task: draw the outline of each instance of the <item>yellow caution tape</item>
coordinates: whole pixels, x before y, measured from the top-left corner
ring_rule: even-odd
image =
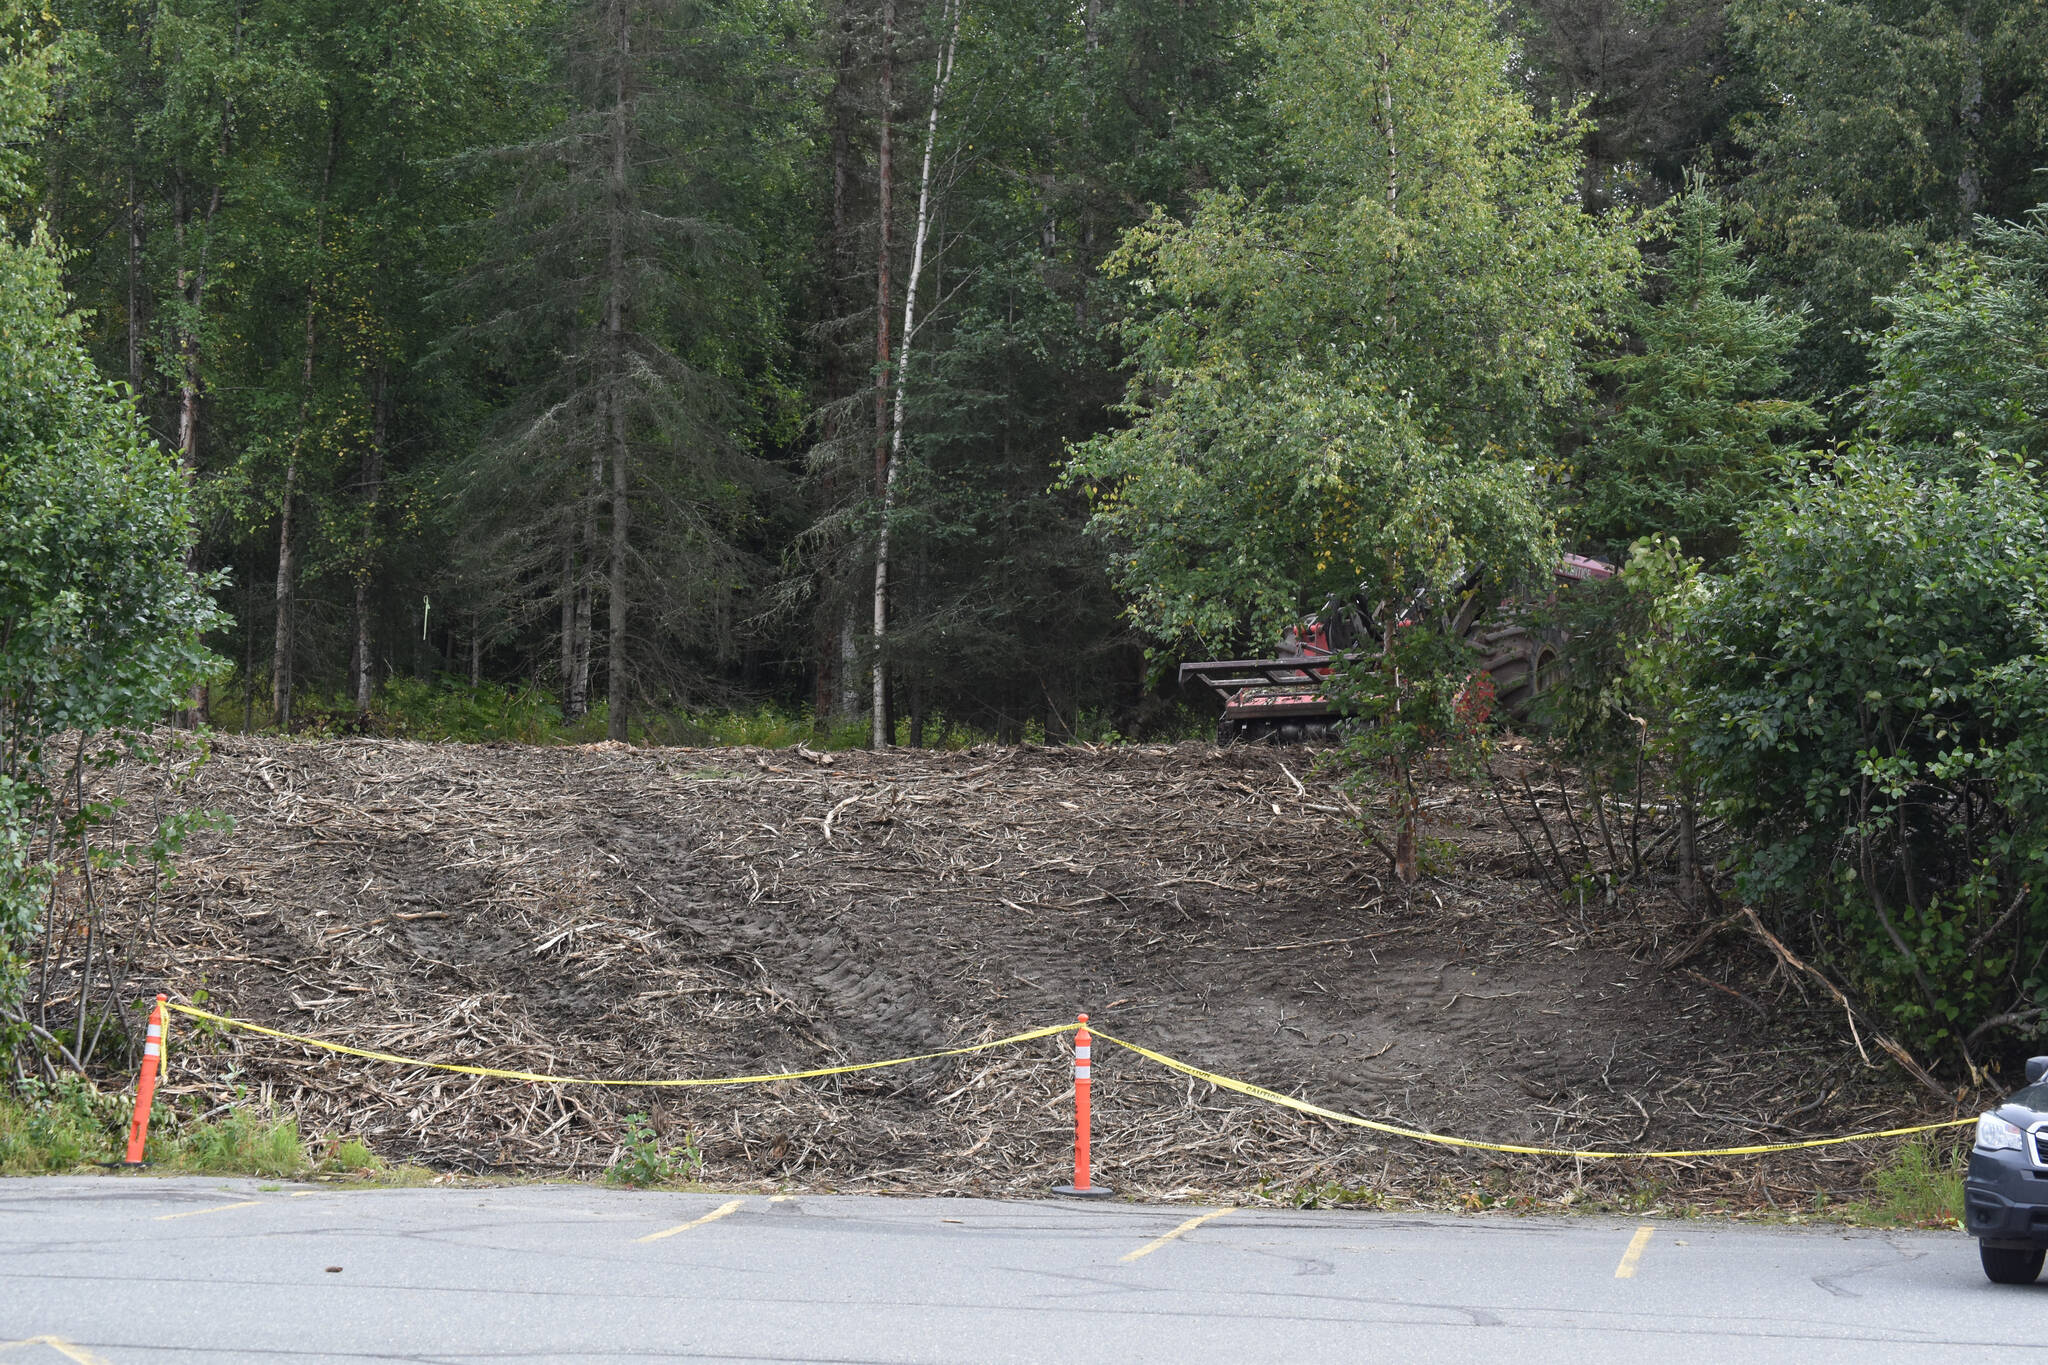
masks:
[[[1524,1155],[1600,1160],[1693,1158],[1769,1154],[1929,1132],[1975,1124],[1975,1117],[1814,1139],[1723,1148],[1652,1151],[1578,1150],[1489,1142],[1428,1132],[1342,1113],[1218,1073],[1211,1072],[1096,1029],[1093,1036],[1177,1072],[1221,1088],[1330,1121],[1441,1146]],[[672,1088],[758,1084],[854,1073],[970,1054],[1074,1032],[1079,1025],[1071,1023],[1048,1026],[977,1044],[886,1060],[778,1073],[710,1078],[640,1079],[583,1078],[431,1061],[345,1045],[277,1029],[169,1001],[166,1008],[196,1018],[327,1051],[382,1062],[471,1075],[532,1082],[646,1088]]]
[[[1605,1160],[1632,1159],[1666,1159],[1764,1154],[1828,1146],[1972,1125],[1976,1118],[1961,1119],[1816,1139],[1725,1148],[1660,1151],[1621,1151],[1577,1150],[1485,1142],[1422,1131],[1337,1112],[1256,1085],[1202,1069],[1095,1029],[1092,1035],[1170,1069],[1222,1088],[1324,1119],[1423,1142],[1453,1147],[1515,1154]]]
[[[758,1084],[830,1076],[899,1066],[916,1062],[970,1054],[1075,1031],[1078,1025],[1070,1023],[1045,1027],[978,1044],[886,1060],[779,1073],[710,1078],[642,1079],[608,1079],[575,1077],[430,1061],[344,1045],[272,1028],[182,1004],[167,1002],[167,1008],[196,1018],[340,1054],[389,1063],[471,1075],[532,1082],[646,1088],[672,1088]]]

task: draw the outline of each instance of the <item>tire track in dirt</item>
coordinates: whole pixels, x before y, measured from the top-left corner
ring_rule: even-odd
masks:
[[[1372,1116],[1518,1143],[1703,1145],[1776,1135],[1772,1120],[1831,1091],[1860,1098],[1856,1056],[1790,1003],[1764,1027],[1725,991],[1651,966],[1656,945],[1691,933],[1674,903],[1649,896],[1588,919],[1558,909],[1479,796],[1446,786],[1429,799],[1440,873],[1403,895],[1356,833],[1346,800],[1303,754],[1200,746],[835,755],[828,764],[791,752],[528,748],[220,739],[190,798],[236,817],[235,831],[197,839],[145,932],[146,881],[119,881],[145,973],[266,1023],[415,1055],[590,1075],[700,1075],[803,1068],[927,1050],[1090,1013],[1113,1030],[1195,1063]],[[361,1132],[392,1152],[465,1168],[588,1169],[612,1158],[622,1113],[645,1108],[668,1133],[692,1130],[723,1177],[1034,1190],[1063,1150],[1065,1075],[1057,1044],[756,1092],[611,1092],[523,1086],[506,1096],[467,1078],[376,1068],[237,1039],[180,1051],[171,1089],[206,1103],[249,1080],[325,1132]],[[1105,1048],[1096,1090],[1106,1172],[1136,1190],[1433,1176],[1485,1161],[1400,1146],[1200,1089]],[[1853,1103],[1810,1106],[1807,1131],[1853,1122]]]

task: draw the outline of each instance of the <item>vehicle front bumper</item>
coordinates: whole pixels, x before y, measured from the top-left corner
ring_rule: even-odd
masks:
[[[1964,1224],[1968,1232],[1991,1245],[2048,1248],[2048,1169],[2037,1169],[2022,1151],[1985,1152],[1974,1150],[1970,1153],[1964,1186]]]

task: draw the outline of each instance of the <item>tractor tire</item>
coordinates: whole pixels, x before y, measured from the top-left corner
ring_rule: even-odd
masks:
[[[1483,654],[1482,668],[1493,680],[1496,712],[1516,725],[1527,724],[1536,701],[1557,680],[1561,659],[1556,643],[1541,633],[1513,623],[1491,625],[1467,637]]]

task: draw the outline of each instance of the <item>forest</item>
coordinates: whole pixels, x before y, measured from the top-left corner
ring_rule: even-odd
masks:
[[[175,454],[194,486],[198,570],[219,573],[217,720],[279,726],[370,715],[393,681],[524,687],[626,739],[634,719],[763,699],[908,732],[941,715],[996,733],[1142,732],[1167,720],[1157,670],[1189,654],[1268,644],[1280,622],[1316,605],[1322,585],[1245,566],[1170,606],[1172,568],[1127,560],[1126,512],[1090,498],[1136,455],[1115,432],[1241,434],[1215,503],[1164,552],[1222,574],[1215,553],[1254,520],[1260,537],[1312,537],[1338,500],[1293,487],[1288,504],[1247,501],[1278,404],[1366,389],[1407,395],[1402,436],[1489,470],[1536,470],[1535,511],[1573,547],[1608,555],[1661,531],[1714,558],[1794,454],[1881,430],[1889,443],[1951,445],[1954,431],[2025,455],[2039,447],[2039,354],[1977,352],[1973,329],[1989,325],[2025,353],[2027,317],[1983,317],[2038,241],[2048,95],[2048,12],[2028,1],[1784,5],[1756,0],[1354,0],[1350,4],[1124,0],[1051,8],[1005,0],[317,0],[60,0],[28,25],[54,48],[50,100],[10,222],[44,221],[98,373],[128,384],[152,440]],[[1968,392],[1925,397],[1940,366],[1969,367]]]
[[[1558,605],[1578,642],[1544,724],[1592,783],[1658,785],[1743,836],[1726,885],[1800,923],[1914,1040],[1975,1073],[1973,1042],[2038,1032],[2048,914],[2048,522],[2037,461],[2048,451],[2048,0],[1081,0],[58,0],[8,8],[0,102],[0,220],[4,220],[5,719],[13,756],[62,731],[177,711],[189,727],[392,734],[436,706],[588,740],[700,742],[713,716],[760,708],[879,746],[941,742],[954,726],[1009,742],[1205,734],[1171,677],[1183,658],[1243,657],[1333,594],[1381,604],[1527,592],[1567,550],[1622,564],[1618,577]],[[1389,666],[1357,680],[1355,757],[1390,776],[1401,838],[1413,833],[1414,769],[1471,715],[1465,665],[1387,631]],[[22,887],[35,820],[9,820]],[[47,800],[10,775],[14,816]]]

